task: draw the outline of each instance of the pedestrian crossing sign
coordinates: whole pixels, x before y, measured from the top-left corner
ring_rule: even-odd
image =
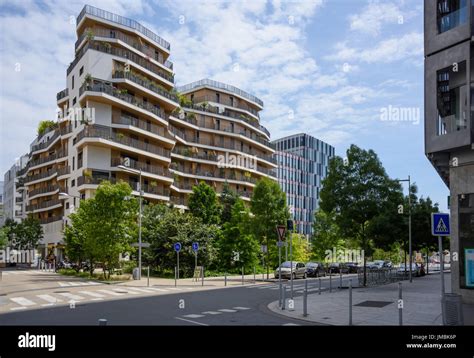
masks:
[[[449,214],[445,213],[432,213],[432,221],[431,219],[432,227],[432,235],[435,236],[449,236],[450,234],[450,221]]]

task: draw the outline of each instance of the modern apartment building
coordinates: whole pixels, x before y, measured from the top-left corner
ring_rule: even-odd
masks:
[[[22,186],[21,180],[17,175],[17,173],[21,173],[21,170],[25,168],[29,159],[28,154],[20,157],[4,175],[3,194],[3,208],[5,220],[8,219],[12,219],[18,222],[25,216],[26,192],[23,190],[16,190]]]
[[[87,5],[77,17],[75,56],[67,70],[66,87],[57,94],[57,104],[60,109],[57,124],[36,139],[32,145],[28,165],[20,174],[27,196],[26,213],[38,217],[44,226],[43,254],[61,256],[63,226],[68,223],[68,217],[79,204],[80,200],[91,197],[102,180],[125,181],[131,185],[134,195],[139,195],[141,175],[141,190],[146,201],[170,203],[185,208],[193,185],[204,179],[219,192],[225,180],[243,197],[248,199],[256,180],[264,175],[272,177],[272,170],[276,167],[268,131],[259,124],[259,111],[264,107],[261,100],[237,88],[214,81],[204,80],[181,87],[182,96],[175,90],[173,65],[168,59],[170,55],[170,44],[136,21]]]
[[[0,181],[0,227],[2,227],[3,226],[6,219],[4,208],[4,182],[2,181]]]
[[[172,158],[171,170],[174,174],[173,200],[181,205],[187,206],[187,195],[192,192],[192,186],[201,181],[205,181],[220,193],[225,182],[245,200],[250,200],[250,195],[257,180],[263,177],[275,178],[276,161],[273,157],[274,147],[270,142],[270,132],[260,124],[259,111],[263,110],[263,102],[256,97],[235,87],[219,82],[205,79],[177,88],[184,98],[181,110],[170,117],[170,130],[175,136],[177,142],[171,154]]]
[[[450,190],[451,230],[450,244],[451,256],[457,254],[459,259],[451,262],[452,291],[461,294],[466,302],[474,303],[474,140],[474,91],[473,87],[474,77],[474,45],[472,41],[474,33],[474,5],[469,0],[428,0],[424,4],[425,56],[425,154]]]
[[[319,193],[321,189],[321,182],[327,176],[329,161],[335,154],[335,148],[332,146],[318,139],[307,134],[301,133],[278,139],[272,142],[276,148],[276,155],[278,167],[277,172],[278,181],[282,189],[286,193],[288,206],[292,209],[294,222],[297,232],[303,234],[308,237],[312,234],[312,227],[314,220],[314,214],[319,207]]]

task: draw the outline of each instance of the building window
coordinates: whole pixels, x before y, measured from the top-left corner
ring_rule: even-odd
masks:
[[[71,180],[71,187],[74,187],[75,185],[75,179]]]
[[[462,130],[467,128],[467,116],[468,112],[467,105],[468,89],[466,83],[466,61],[462,61],[455,66],[450,66],[441,70],[437,71],[437,107],[438,111],[437,126],[437,134],[438,136],[447,134]]]
[[[468,0],[438,0],[437,5],[437,16],[438,32],[442,33],[452,29],[463,25],[467,23],[468,15],[469,17],[467,4]]]
[[[66,209],[69,209],[70,205],[69,206],[69,202],[66,202]]]
[[[72,89],[74,89],[74,82],[75,84],[74,78],[74,74],[72,77]]]
[[[79,73],[80,77],[82,75],[84,70],[84,66],[83,65],[80,69]]]
[[[216,93],[216,102],[219,103],[220,103],[220,94],[218,93]]]
[[[77,165],[78,169],[82,167],[83,163],[83,153],[82,151],[78,153],[78,160]]]
[[[73,99],[72,105],[75,105],[77,100],[75,96]]]
[[[73,155],[72,162],[72,169],[74,172],[75,168],[75,158]]]
[[[463,194],[458,196],[458,200],[459,240],[459,250],[460,255],[459,266],[459,271],[460,287],[466,289],[474,289],[474,211],[474,194]]]

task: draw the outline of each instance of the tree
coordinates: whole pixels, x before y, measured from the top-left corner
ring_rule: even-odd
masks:
[[[220,218],[220,209],[215,190],[210,186],[205,183],[202,180],[199,184],[193,187],[193,192],[189,198],[189,205],[188,205],[190,213],[199,218],[206,224],[219,224]]]
[[[220,202],[222,210],[221,211],[221,215],[220,222],[223,224],[230,221],[232,216],[232,209],[238,198],[238,196],[235,191],[231,190],[227,181],[224,184],[223,189],[220,196]]]
[[[85,259],[90,261],[90,274],[92,275],[96,264],[100,262],[103,268],[105,278],[109,277],[114,268],[118,267],[120,254],[129,251],[131,240],[135,241],[136,225],[138,206],[136,198],[131,196],[132,190],[128,183],[122,182],[113,185],[107,181],[103,181],[95,192],[95,196],[81,202],[77,212],[70,215],[72,225],[65,228],[66,254],[77,260]]]
[[[8,242],[9,228],[4,226],[0,228],[0,249],[4,249],[7,246]]]
[[[290,217],[286,201],[286,196],[277,182],[263,177],[255,186],[251,200],[251,211],[253,215],[252,226],[252,231],[255,237],[263,244],[267,245],[267,264],[276,267],[278,264],[278,250],[276,244],[278,240],[276,225],[286,225],[286,220]]]
[[[249,211],[246,207],[242,199],[237,198],[231,209],[231,218],[223,226],[223,234],[218,244],[219,248],[219,268],[223,268],[229,271],[239,271],[243,265],[246,271],[251,270],[258,264],[260,246],[258,240],[251,234],[249,217]],[[234,261],[234,252],[238,252],[238,261]]]
[[[311,238],[311,246],[312,258],[318,261],[324,261],[326,257],[326,251],[335,249],[338,250],[344,247],[344,240],[337,225],[335,213],[327,213],[321,210],[315,212],[315,218],[313,224],[313,234]]]
[[[145,252],[145,260],[158,271],[173,270],[176,264],[176,253],[174,250],[174,244],[180,242],[182,246],[180,253],[180,272],[186,275],[193,273],[195,256],[192,250],[192,243],[196,241],[199,245],[198,260],[198,265],[202,265],[208,268],[212,268],[216,261],[217,257],[217,251],[216,242],[220,237],[220,231],[219,227],[213,224],[209,225],[205,224],[199,217],[196,217],[189,213],[182,213],[176,208],[170,208],[162,204],[158,204],[154,205],[150,204],[145,207],[143,221],[143,233],[150,245],[150,246]]]
[[[29,216],[20,223],[15,225],[13,231],[15,236],[11,243],[14,249],[25,250],[30,250],[36,248],[39,242],[43,237],[43,230],[41,225],[38,219]]]
[[[333,158],[330,163],[328,176],[323,181],[320,196],[320,208],[327,213],[336,212],[336,222],[343,235],[356,241],[364,252],[364,287],[366,284],[366,257],[372,253],[377,236],[373,234],[372,226],[381,213],[385,211],[387,206],[394,206],[393,199],[401,194],[401,188],[400,184],[390,179],[375,152],[371,150],[366,151],[353,144],[347,151],[347,160],[337,157]]]
[[[49,120],[43,120],[39,122],[37,130],[38,135],[41,136],[45,133],[50,130],[56,126],[56,122]]]
[[[292,257],[293,261],[305,262],[309,261],[311,254],[308,241],[307,240],[303,235],[295,233],[292,233]]]

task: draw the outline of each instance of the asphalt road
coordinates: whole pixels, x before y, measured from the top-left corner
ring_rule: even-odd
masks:
[[[133,298],[100,302],[77,303],[75,308],[63,306],[5,313],[0,314],[0,325],[96,325],[99,319],[107,319],[107,325],[295,325],[306,325],[310,323],[299,320],[287,318],[268,310],[267,305],[279,297],[278,283],[269,283],[265,285],[253,285],[238,287],[221,288],[213,290],[189,292],[178,292],[174,294]],[[304,284],[304,280],[294,280],[294,296],[301,295]],[[318,284],[318,279],[308,279],[310,294],[317,294]],[[323,279],[321,284],[322,290],[329,290],[329,280]],[[339,275],[332,280],[333,290],[339,283]],[[348,277],[344,276],[343,286],[348,284]],[[288,280],[288,298],[290,283]]]

